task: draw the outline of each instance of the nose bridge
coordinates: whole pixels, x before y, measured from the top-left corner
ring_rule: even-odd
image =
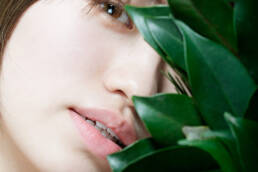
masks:
[[[117,53],[112,62],[105,73],[104,78],[104,85],[110,92],[114,93],[118,93],[126,97],[129,101],[132,106],[131,96],[135,95],[142,96],[149,96],[157,92],[158,83],[157,83],[159,75],[160,75],[159,70],[161,66],[162,60],[158,54],[141,38],[140,38],[131,43],[130,42],[131,46],[125,43],[122,44],[126,46],[120,47],[124,50]]]

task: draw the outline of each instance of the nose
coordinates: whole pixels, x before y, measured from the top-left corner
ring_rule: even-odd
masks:
[[[140,37],[133,42],[124,44],[124,47],[121,47],[123,51],[119,51],[112,59],[112,61],[109,66],[105,72],[103,79],[105,88],[113,94],[117,94],[121,96],[126,99],[129,106],[133,106],[132,96],[150,96],[157,92],[158,88],[158,82],[160,75],[160,69],[162,64],[162,60],[152,47]]]

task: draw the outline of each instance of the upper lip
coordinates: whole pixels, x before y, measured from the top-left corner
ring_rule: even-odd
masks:
[[[121,116],[123,115],[118,112],[113,111],[105,109],[90,108],[72,107],[73,108],[69,108],[74,111],[80,115],[88,118],[94,121],[98,121],[105,125],[107,127],[111,129],[119,138],[124,145],[128,145],[132,143],[137,140],[136,135],[134,128],[131,123],[130,123]]]

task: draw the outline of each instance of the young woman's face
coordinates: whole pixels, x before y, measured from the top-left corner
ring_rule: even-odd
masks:
[[[174,88],[165,77],[161,75],[160,70],[171,71],[164,63],[159,56],[143,39],[136,28],[129,30],[126,17],[117,19],[100,10],[100,6],[87,13],[90,7],[85,7],[91,0],[43,0],[37,2],[28,9],[19,21],[6,47],[3,59],[0,87],[2,131],[14,144],[10,144],[10,149],[16,146],[35,166],[43,171],[59,172],[72,171],[81,172],[108,171],[109,169],[105,156],[121,149],[118,145],[101,135],[99,129],[95,129],[92,124],[86,122],[77,114],[73,113],[73,109],[78,111],[89,119],[101,122],[108,127],[127,145],[138,139],[148,136],[134,110],[131,98],[133,95],[144,96],[150,96],[158,92],[175,92]],[[132,0],[133,5],[146,5],[148,1],[138,0]]]

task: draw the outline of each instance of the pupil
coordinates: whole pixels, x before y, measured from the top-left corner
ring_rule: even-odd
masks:
[[[115,12],[115,6],[111,4],[108,4],[107,7],[108,12],[107,10],[107,12],[111,15],[113,15]]]

